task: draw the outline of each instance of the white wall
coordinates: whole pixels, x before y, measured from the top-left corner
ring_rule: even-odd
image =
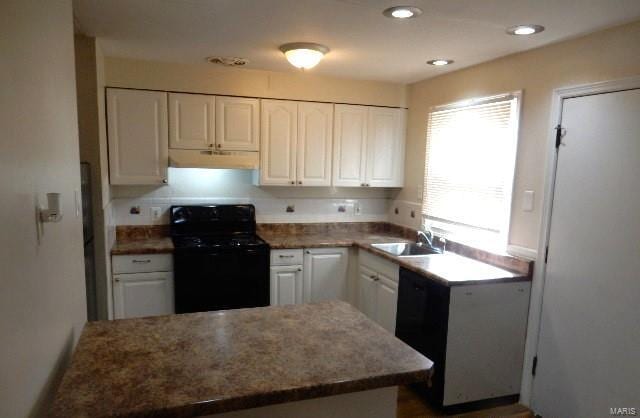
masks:
[[[71,0],[39,1],[5,0],[0,3],[0,77],[2,84],[0,91],[0,197],[0,217],[2,228],[0,239],[0,417],[43,416],[53,390],[68,359],[79,330],[86,318],[81,216],[76,216],[74,193],[80,190],[78,136],[76,109],[72,8]],[[64,219],[59,223],[44,224],[44,234],[39,242],[37,236],[35,206],[45,202],[46,192],[61,192]]]
[[[640,74],[640,22],[635,22],[524,52],[512,55],[409,85],[408,135],[406,148],[405,187],[397,197],[396,203],[400,208],[398,217],[392,216],[392,222],[404,222],[408,211],[421,205],[423,187],[427,121],[430,107],[476,97],[489,96],[512,91],[523,90],[520,131],[509,243],[524,250],[529,249],[533,253],[537,247],[543,207],[542,203],[547,139],[549,135],[550,107],[553,90],[557,88],[625,77]],[[531,190],[535,191],[534,211],[523,211],[523,192]],[[415,226],[415,220],[409,220],[408,226]]]
[[[386,221],[389,202],[389,190],[381,189],[279,187],[258,187],[253,185],[252,180],[253,171],[248,170],[179,169],[169,168],[169,186],[112,186],[112,194],[116,225],[168,224],[168,208],[173,204],[234,203],[252,203],[256,206],[257,222],[307,222]],[[161,219],[154,221],[151,217],[151,207],[160,207],[163,214]],[[140,214],[130,214],[131,206],[140,206]],[[285,210],[288,205],[294,205],[296,211],[290,214]],[[345,206],[345,212],[338,212],[339,206]]]

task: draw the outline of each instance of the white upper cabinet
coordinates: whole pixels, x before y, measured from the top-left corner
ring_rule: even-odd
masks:
[[[296,185],[296,153],[298,128],[297,107],[297,102],[279,100],[261,100],[261,158],[260,185]]]
[[[405,109],[381,108],[370,107],[368,118],[367,142],[366,185],[372,187],[402,187],[404,175],[405,141]]]
[[[215,139],[215,96],[208,95],[169,93],[169,144],[172,149],[208,149],[214,146]]]
[[[366,148],[368,113],[368,107],[364,106],[348,105],[335,105],[334,128],[335,136],[333,158],[333,186],[356,187],[365,186]]]
[[[333,185],[347,187],[402,187],[404,174],[405,122],[405,110],[401,109],[348,105],[335,105],[335,136],[333,162]]]
[[[331,175],[333,128],[333,105],[324,103],[299,102],[298,107],[298,138],[296,151],[297,155],[297,184],[304,186],[331,186]]]
[[[107,93],[107,115],[110,183],[116,185],[137,185],[166,183],[168,166],[168,134],[167,93],[163,92],[108,88]]]
[[[259,151],[259,133],[260,114],[259,99],[232,97],[217,96],[215,100],[216,102],[216,148],[220,150],[245,151]]]

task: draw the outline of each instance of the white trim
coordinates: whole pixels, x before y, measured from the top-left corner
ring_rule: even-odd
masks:
[[[538,249],[538,254],[544,254],[548,243],[549,237],[556,169],[557,155],[555,151],[555,128],[562,120],[562,106],[564,99],[640,88],[640,76],[635,76],[618,80],[606,81],[556,89],[553,92],[547,143],[547,150],[544,200],[543,201],[543,212]],[[540,260],[535,267],[533,277],[525,351],[525,355],[520,395],[520,403],[530,407],[532,401],[533,379],[531,372],[534,357],[537,351],[540,327],[545,276],[545,267],[544,260]]]
[[[514,256],[531,260],[536,260],[538,253],[536,249],[515,245],[509,244],[507,247],[507,253]]]

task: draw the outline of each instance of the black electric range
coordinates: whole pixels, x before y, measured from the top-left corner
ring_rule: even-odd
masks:
[[[269,305],[269,246],[256,235],[255,209],[253,205],[204,205],[202,206],[171,206],[170,211],[170,229],[175,248],[174,261],[175,313],[198,312],[264,306]]]

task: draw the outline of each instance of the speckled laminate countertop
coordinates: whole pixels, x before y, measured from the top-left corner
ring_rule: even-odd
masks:
[[[52,417],[94,417],[119,416],[190,417],[365,390],[429,381],[434,363],[384,330],[346,302],[330,302],[155,317],[114,321],[91,322],[86,325],[67,371],[59,388],[50,413]]]
[[[443,254],[415,257],[397,257],[371,246],[372,243],[404,242],[410,241],[401,237],[382,233],[353,232],[346,234],[333,232],[327,233],[293,234],[270,233],[262,232],[261,237],[274,249],[310,248],[327,247],[345,247],[354,246],[380,256],[405,268],[447,286],[488,283],[522,281],[531,281],[530,275],[524,273],[514,272],[450,252]]]
[[[146,254],[154,254],[171,253],[174,251],[174,247],[171,237],[154,237],[152,238],[147,238],[117,241],[112,248],[111,253],[113,255]]]

